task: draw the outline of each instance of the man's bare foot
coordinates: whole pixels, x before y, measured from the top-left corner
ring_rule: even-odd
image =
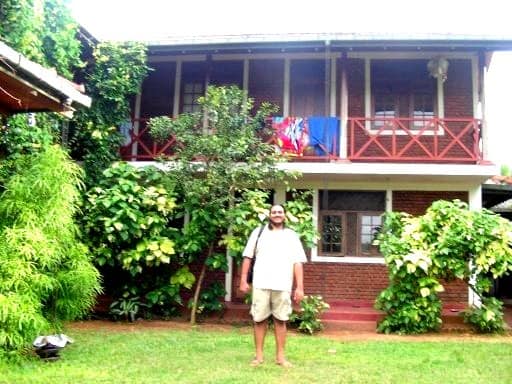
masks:
[[[276,365],[277,364],[285,368],[289,368],[293,367],[293,364],[290,362],[286,360],[282,360],[280,361],[276,361]]]
[[[252,360],[250,364],[252,367],[256,367],[262,364],[263,364],[264,361],[262,359],[258,359],[256,358]]]

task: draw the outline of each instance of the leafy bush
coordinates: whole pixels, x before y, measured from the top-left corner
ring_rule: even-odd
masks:
[[[176,306],[182,305],[180,291],[182,287],[190,289],[195,280],[189,269],[182,267],[188,259],[176,252],[179,233],[172,225],[178,215],[173,185],[168,183],[163,172],[154,167],[136,168],[124,162],[114,164],[103,172],[103,176],[96,187],[90,189],[86,194],[81,221],[88,244],[92,250],[95,262],[104,274],[107,285],[107,293],[113,296],[116,301],[124,299],[126,289],[136,288],[141,302],[147,306],[148,311],[166,316],[176,313]]]
[[[504,330],[503,313],[502,309],[503,305],[500,301],[494,298],[484,298],[480,306],[473,306],[465,311],[464,312],[464,321],[469,324],[471,324],[479,333],[502,333]]]
[[[224,307],[223,299],[226,293],[225,289],[223,284],[219,282],[215,282],[203,289],[200,295],[197,307],[197,313],[202,314],[217,312],[221,311]],[[193,298],[189,302],[188,307],[192,309],[193,302]]]
[[[73,157],[82,161],[87,176],[86,184],[92,187],[102,176],[102,172],[110,166],[112,162],[119,160],[119,151],[123,138],[118,129],[130,116],[129,99],[138,93],[142,82],[148,71],[146,63],[146,46],[141,43],[134,43],[103,42],[96,45],[92,52],[93,58],[84,71],[88,94],[92,99],[91,108],[77,111],[72,125],[70,145],[72,149]]]
[[[81,219],[88,244],[93,251],[96,263],[101,266],[106,264],[124,269],[135,275],[141,273],[144,268],[171,263],[171,257],[175,254],[173,236],[173,231],[169,226],[173,211],[176,206],[174,197],[165,182],[163,175],[159,170],[153,167],[138,169],[123,162],[117,162],[103,172],[103,176],[98,185],[87,192],[83,209],[84,214]]]
[[[61,148],[53,146],[44,148],[40,153],[18,157],[24,167],[17,167],[18,173],[10,178],[0,201],[0,292],[0,347],[9,350],[16,350],[21,348],[38,334],[51,329],[59,329],[62,321],[75,319],[85,315],[93,305],[100,290],[98,271],[93,267],[86,247],[77,240],[78,230],[73,220],[79,197],[78,187],[81,183],[81,169],[69,159]]]
[[[141,308],[147,306],[141,302],[138,292],[139,291],[137,287],[133,287],[125,286],[121,297],[111,303],[109,309],[109,314],[116,320],[123,320],[127,321],[134,322]]]
[[[312,334],[323,329],[323,325],[319,317],[324,312],[331,306],[325,302],[324,302],[322,297],[317,295],[313,295],[309,296],[305,296],[300,304],[300,311],[291,314],[290,319],[291,324],[297,326],[298,330],[304,333]]]
[[[486,299],[484,295],[492,285],[491,277],[496,278],[505,274],[512,270],[512,224],[503,218],[487,210],[470,211],[467,204],[457,200],[450,202],[441,200],[433,203],[424,216],[412,217],[403,213],[387,213],[383,228],[378,237],[378,241],[390,273],[390,285],[379,296],[376,302],[376,307],[386,312],[386,318],[377,326],[380,332],[419,333],[440,329],[441,321],[441,305],[437,294],[445,290],[438,280],[447,280],[460,279],[467,283],[473,291],[482,301],[482,306],[473,308],[466,312],[466,321],[474,325],[479,332],[493,332],[500,331],[503,315],[501,311],[501,303],[495,299]]]

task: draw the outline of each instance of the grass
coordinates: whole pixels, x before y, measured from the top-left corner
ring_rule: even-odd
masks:
[[[0,383],[50,383],[69,384],[88,383],[255,383],[380,383],[512,383],[512,366],[509,361],[512,354],[512,344],[509,337],[489,339],[461,338],[438,341],[414,341],[398,339],[365,341],[347,341],[291,334],[288,339],[287,352],[289,358],[294,364],[294,368],[286,369],[273,364],[274,337],[268,337],[265,349],[267,361],[261,366],[254,369],[248,365],[253,355],[252,335],[248,327],[234,328],[228,331],[211,331],[200,327],[191,330],[151,329],[135,328],[123,331],[68,329],[65,333],[75,339],[75,343],[68,345],[61,353],[61,359],[55,362],[46,362],[33,358],[16,364],[0,361]]]

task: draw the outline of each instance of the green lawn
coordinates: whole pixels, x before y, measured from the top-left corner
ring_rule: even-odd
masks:
[[[55,362],[43,362],[35,358],[17,365],[0,362],[0,383],[74,383],[260,383],[380,383],[512,383],[512,342],[510,337],[496,337],[492,339],[462,338],[423,342],[397,339],[365,341],[346,341],[292,334],[288,339],[288,356],[295,366],[288,370],[273,364],[274,338],[268,336],[266,347],[267,360],[262,366],[255,368],[248,366],[253,354],[252,335],[247,327],[233,328],[228,331],[216,331],[206,330],[200,327],[194,330],[138,329],[121,331],[68,329],[65,333],[75,339],[75,343],[67,346],[61,353],[61,359]]]

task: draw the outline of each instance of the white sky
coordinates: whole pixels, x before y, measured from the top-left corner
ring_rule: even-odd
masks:
[[[351,1],[329,0],[300,1],[296,0],[122,0],[69,0],[73,16],[95,37],[105,40],[155,40],[166,36],[224,34],[336,32],[420,33],[455,33],[460,34],[491,35],[512,40],[512,23],[507,0],[467,0],[463,1],[437,0],[391,0],[383,1],[359,0]],[[512,88],[512,52],[494,54],[488,78],[487,89],[487,117],[490,128],[490,159],[496,163],[512,165],[512,121],[508,119],[510,92]]]

